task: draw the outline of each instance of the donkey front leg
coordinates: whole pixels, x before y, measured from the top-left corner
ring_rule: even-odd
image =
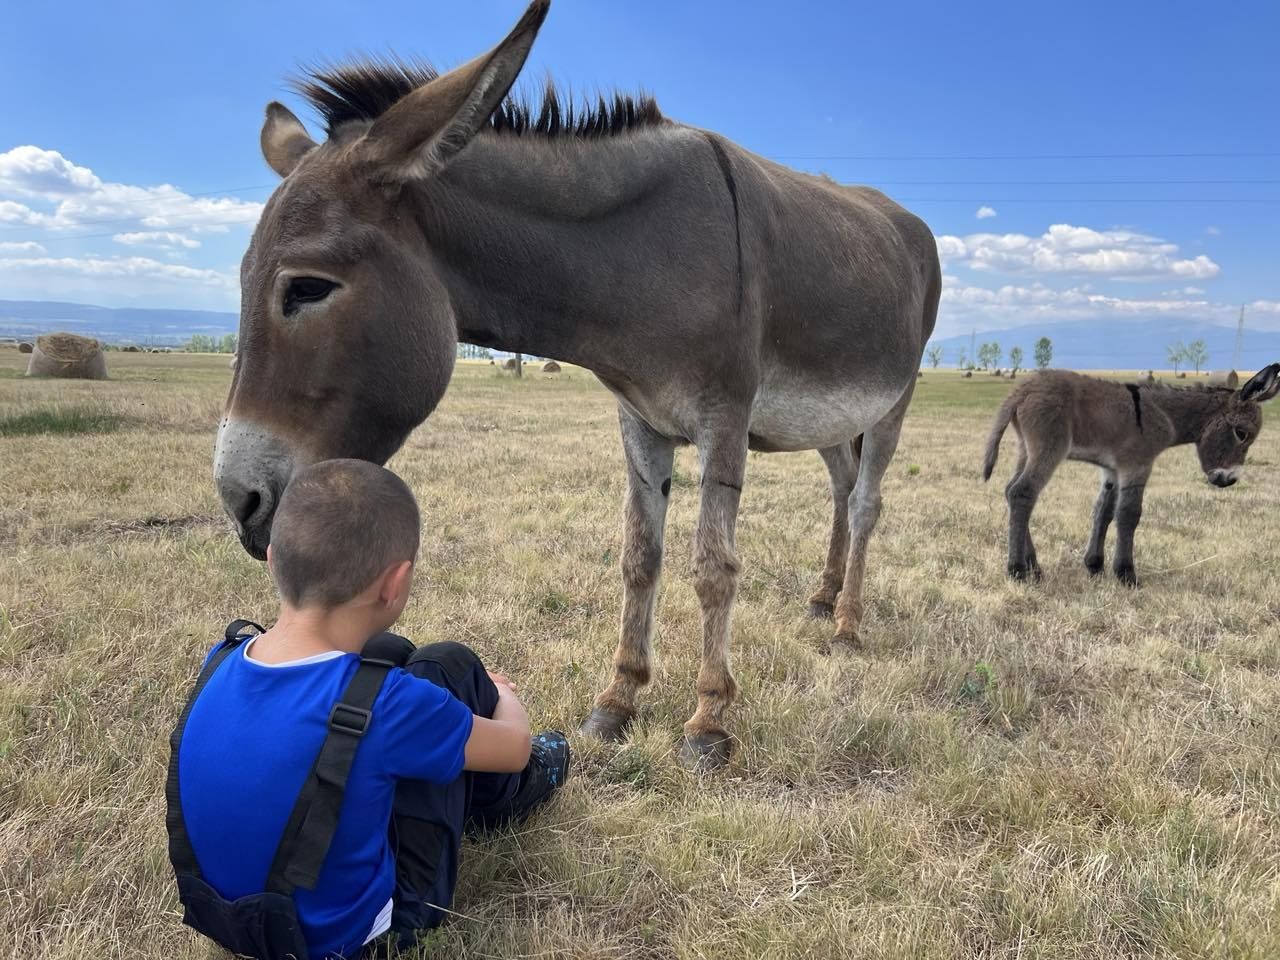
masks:
[[[624,591],[619,643],[614,656],[614,678],[599,696],[580,732],[607,740],[621,740],[635,714],[636,694],[649,682],[654,605],[662,562],[665,519],[671,484],[674,444],[619,405],[620,424],[627,469],[623,551],[621,563]]]
[[[679,755],[686,765],[716,767],[727,763],[732,751],[731,739],[723,724],[724,715],[736,696],[736,684],[730,670],[728,650],[732,609],[736,594],[739,566],[735,553],[735,528],[745,468],[747,440],[745,431],[723,431],[700,446],[702,472],[700,507],[694,542],[695,589],[701,606],[703,633],[702,661],[697,680],[698,709],[684,726],[685,735]]]
[[[1099,492],[1093,511],[1093,526],[1084,559],[1084,565],[1092,576],[1101,573],[1104,563],[1104,551],[1107,534],[1115,512],[1117,479],[1115,471],[1103,467]]]
[[[833,499],[833,519],[827,559],[822,575],[819,589],[808,599],[808,615],[815,619],[830,619],[834,614],[834,606],[844,580],[849,542],[849,500],[858,475],[861,437],[853,441],[824,448],[819,451],[828,469]]]
[[[858,634],[864,615],[863,589],[866,557],[869,541],[881,511],[881,483],[897,447],[903,420],[914,390],[914,380],[897,404],[886,417],[867,431],[862,437],[861,454],[856,481],[850,502],[851,543],[843,585],[836,608],[836,631],[832,647],[854,648],[859,644]]]
[[[1150,469],[1137,473],[1120,477],[1117,505],[1115,511],[1117,538],[1113,569],[1116,577],[1127,586],[1138,587],[1133,558],[1133,547],[1134,535],[1142,514],[1143,497]]]

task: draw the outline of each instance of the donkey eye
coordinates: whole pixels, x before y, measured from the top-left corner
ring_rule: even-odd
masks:
[[[1238,427],[1234,427],[1233,430],[1234,436],[1237,442],[1244,443],[1248,441],[1248,433],[1242,430]]]
[[[289,283],[284,296],[283,311],[286,316],[293,315],[301,305],[323,301],[339,285],[332,281],[321,278],[304,276],[292,278]]]

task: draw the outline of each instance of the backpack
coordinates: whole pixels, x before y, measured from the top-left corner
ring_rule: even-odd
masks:
[[[178,779],[178,752],[190,712],[205,684],[228,656],[261,627],[251,621],[236,620],[227,626],[223,640],[201,671],[170,740],[171,752],[166,789],[169,854],[175,873],[185,923],[233,953],[266,960],[310,960],[292,894],[296,888],[314,889],[337,826],[348,776],[360,741],[370,725],[372,707],[388,672],[404,664],[415,647],[407,639],[386,632],[374,636],[364,645],[360,664],[329,716],[328,732],[286,824],[262,892],[228,901],[203,879],[188,833],[181,808]]]

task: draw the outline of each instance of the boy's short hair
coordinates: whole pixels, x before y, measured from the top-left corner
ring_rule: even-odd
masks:
[[[420,516],[414,496],[405,483],[391,471],[370,462],[350,459],[320,461],[297,472],[288,484],[276,509],[270,540],[273,577],[282,599],[295,606],[318,605],[333,608],[350,600],[367,588],[390,565],[416,559],[420,535]]]

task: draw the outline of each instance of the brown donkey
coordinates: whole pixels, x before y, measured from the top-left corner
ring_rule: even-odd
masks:
[[[270,104],[260,139],[266,160],[284,178],[267,203],[242,264],[240,353],[218,440],[214,477],[247,550],[262,557],[278,496],[297,467],[330,456],[386,461],[434,408],[448,384],[458,340],[575,363],[592,370],[617,399],[627,472],[621,628],[612,677],[583,728],[592,735],[619,738],[636,712],[637,692],[649,681],[653,614],[676,445],[696,445],[702,473],[693,567],[703,626],[696,712],[685,726],[685,758],[721,762],[730,754],[724,714],[736,695],[727,648],[739,571],[734,534],[748,451],[819,450],[829,471],[836,504],[828,560],[811,609],[836,618],[837,637],[853,642],[860,627],[866,550],[881,507],[881,482],[895,450],[923,351],[934,325],[942,282],[934,239],[926,224],[878,192],[797,173],[709,132],[665,119],[652,100],[617,97],[585,112],[548,91],[539,111],[507,96],[548,10],[537,0],[511,34],[492,51],[446,74],[401,63],[364,62],[315,73],[301,87],[328,126],[328,141],[318,145],[285,106]]]
[[[1118,532],[1113,568],[1116,576],[1127,585],[1137,586],[1133,560],[1133,536],[1141,516],[1144,489],[1156,457],[1171,446],[1195,442],[1201,467],[1210,483],[1224,488],[1237,481],[1247,452],[1263,425],[1259,403],[1272,399],[1280,389],[1280,364],[1271,364],[1238,389],[1176,388],[1151,384],[1123,384],[1059,370],[1044,371],[1014,389],[1000,407],[987,442],[983,478],[990,479],[1005,429],[1011,424],[1021,441],[1017,466],[1005,490],[1010,512],[1008,573],[1017,580],[1041,575],[1029,529],[1029,520],[1037,498],[1064,458],[1092,463],[1101,469],[1101,486],[1093,514],[1093,527],[1083,562],[1092,575],[1101,572],[1106,534],[1114,516]]]

